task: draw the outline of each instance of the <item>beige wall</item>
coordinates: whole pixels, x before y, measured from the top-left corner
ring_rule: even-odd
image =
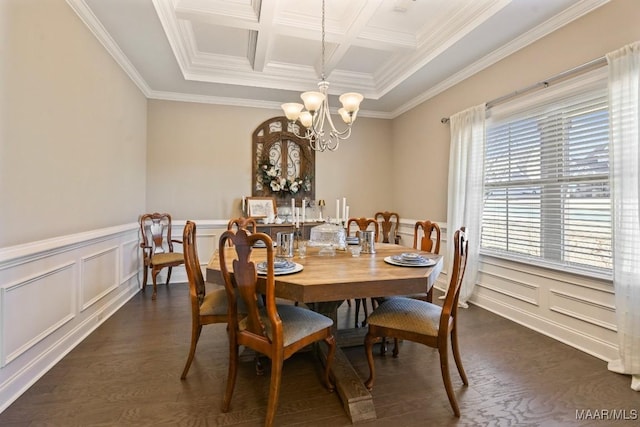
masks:
[[[163,101],[147,101],[63,0],[3,0],[0,4],[0,190],[0,247],[135,221],[141,211],[167,210],[180,219],[224,219],[238,214],[240,196],[251,194],[250,132],[263,120],[278,115],[280,111]],[[633,0],[615,0],[391,121],[360,117],[354,126],[354,135],[335,153],[317,154],[316,197],[328,200],[327,214],[334,211],[334,198],[347,196],[353,216],[370,215],[377,210],[396,209],[403,218],[446,220],[446,198],[449,144],[448,126],[440,124],[440,118],[510,92],[590,60],[640,38],[640,2]]]
[[[269,118],[282,115],[282,111],[181,102],[151,100],[148,109],[148,121],[146,209],[150,211],[165,211],[180,219],[227,219],[239,215],[241,197],[251,195],[252,167],[251,136],[255,128]],[[352,137],[342,143],[337,152],[316,153],[316,198],[327,200],[327,213],[335,215],[335,198],[347,197],[353,215],[372,216],[377,210],[390,208],[391,202],[392,174],[389,167],[391,154],[391,122],[387,120],[360,118],[355,123]]]
[[[441,124],[440,120],[467,108],[507,94],[599,57],[624,45],[640,39],[640,0],[614,0],[606,5],[562,28],[444,92],[397,118],[393,122],[392,138],[394,146],[393,169],[399,183],[412,182],[421,189],[418,197],[410,195],[408,190],[395,192],[392,204],[404,218],[426,218],[446,222],[449,145],[449,126]]]
[[[13,245],[135,221],[145,205],[146,99],[85,26],[64,0],[1,0],[0,6],[0,158],[0,247]]]

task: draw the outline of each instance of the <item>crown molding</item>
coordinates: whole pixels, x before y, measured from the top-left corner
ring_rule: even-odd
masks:
[[[148,97],[150,99],[183,102],[187,102],[207,104],[252,108],[269,109],[281,111],[281,103],[273,101],[267,101],[251,99],[246,99],[205,95],[189,94],[177,92],[157,91],[152,91]],[[384,119],[393,119],[390,113],[366,110],[358,110],[358,117],[362,117]],[[332,115],[338,115],[337,109],[331,108]]]
[[[551,33],[609,2],[611,0],[583,0],[557,15],[488,55],[484,57],[428,90],[419,95],[391,113],[391,118],[395,118],[468,78],[483,70]]]

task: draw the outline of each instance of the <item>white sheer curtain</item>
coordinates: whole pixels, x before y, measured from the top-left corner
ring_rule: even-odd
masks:
[[[481,216],[483,199],[485,123],[486,107],[484,103],[458,113],[450,117],[450,148],[448,190],[447,236],[453,236],[454,232],[462,226],[466,227],[469,244],[468,262],[460,293],[459,304],[464,307],[468,307],[467,302],[473,291],[477,278],[480,237]],[[453,258],[454,245],[447,245],[447,256],[450,263]]]
[[[640,154],[639,128],[640,68],[640,43],[636,42],[607,55],[609,70],[609,90],[611,146],[610,150],[611,190],[613,205],[613,234],[614,250],[613,270],[619,349],[620,358],[610,362],[608,366],[609,370],[620,373],[632,375],[631,388],[640,392],[640,190],[639,158]]]

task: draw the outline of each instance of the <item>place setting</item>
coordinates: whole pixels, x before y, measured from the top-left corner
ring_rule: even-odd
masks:
[[[303,265],[294,262],[289,260],[276,258],[274,261],[274,275],[278,276],[283,275],[291,274],[299,272],[303,270]],[[264,261],[257,264],[256,268],[259,275],[267,275],[267,263],[268,262]]]
[[[398,255],[388,256],[384,258],[384,261],[389,264],[397,266],[410,267],[428,267],[432,266],[436,264],[436,260],[423,256],[418,253],[411,253],[407,252]]]

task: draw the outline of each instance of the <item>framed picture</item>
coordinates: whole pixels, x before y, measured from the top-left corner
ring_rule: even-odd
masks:
[[[247,213],[249,217],[258,218],[263,218],[276,215],[276,203],[274,197],[247,197]]]

